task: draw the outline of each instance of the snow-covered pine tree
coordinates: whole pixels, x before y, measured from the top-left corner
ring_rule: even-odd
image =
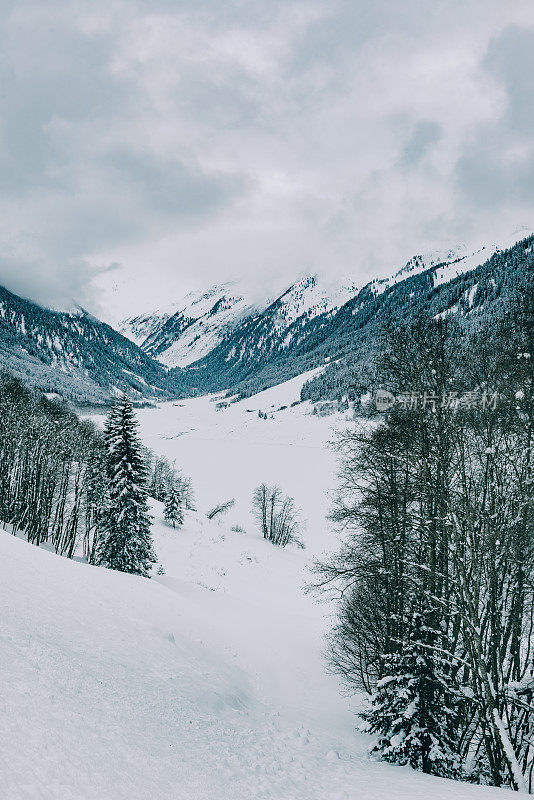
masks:
[[[452,778],[459,776],[459,760],[454,751],[455,743],[451,741],[451,719],[454,713],[450,687],[440,675],[441,658],[434,653],[430,653],[421,640],[426,637],[422,615],[415,613],[412,619],[411,630],[399,652],[382,657],[385,675],[378,683],[372,695],[369,708],[361,715],[365,721],[364,730],[377,736],[371,751],[378,759],[401,765],[409,765],[413,768],[427,773]]]
[[[151,519],[148,509],[146,487],[146,468],[142,446],[137,434],[137,424],[131,402],[123,395],[115,403],[109,415],[105,430],[105,442],[108,477],[107,495],[103,510],[101,538],[98,547],[97,562],[109,568],[148,577],[152,564],[156,562],[150,529]]]
[[[174,527],[183,525],[184,520],[182,506],[182,499],[179,489],[174,485],[168,489],[165,501],[164,516],[165,520]]]

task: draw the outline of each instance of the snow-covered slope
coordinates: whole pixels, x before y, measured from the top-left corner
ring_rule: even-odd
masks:
[[[2,654],[0,661],[0,796],[9,800],[176,800],[370,800],[432,796],[438,800],[497,796],[496,792],[477,790],[366,762],[332,680],[318,672],[320,651],[303,607],[270,608],[169,575],[151,581],[69,561],[0,531],[0,627]],[[185,544],[196,538],[212,538],[211,557],[224,548],[223,534],[194,529],[177,534],[168,530],[156,537],[170,564],[173,556],[184,556]],[[271,560],[272,598],[287,577],[280,560]],[[253,572],[258,567],[253,558],[246,566]]]
[[[125,391],[135,398],[168,397],[172,394],[167,385],[167,375],[165,369],[134,344],[107,325],[81,309],[74,312],[51,311],[12,293],[0,285],[0,367],[45,391],[55,391],[78,400],[102,402],[109,400],[110,395]]]
[[[413,256],[404,267],[388,278],[374,280],[370,284],[376,294],[380,294],[392,286],[410,277],[433,267],[439,266],[434,277],[434,286],[448,282],[457,276],[467,272],[486,262],[492,255],[501,250],[505,250],[532,233],[531,229],[525,228],[517,228],[513,233],[497,242],[475,248],[462,245],[452,248],[430,251],[424,254]]]
[[[123,321],[120,326],[121,332],[140,344],[145,352],[171,367],[185,367],[204,357],[212,351],[241,324],[255,323],[265,328],[264,319],[268,318],[270,331],[264,330],[261,335],[264,343],[269,336],[281,336],[297,319],[309,320],[320,314],[338,308],[354,295],[358,288],[350,281],[334,281],[314,275],[302,277],[274,301],[267,295],[259,302],[252,302],[245,287],[237,282],[214,286],[204,292],[192,292],[182,300],[167,308]]]
[[[135,343],[140,345],[150,336],[159,330],[173,315],[181,310],[181,303],[174,302],[168,306],[156,310],[150,313],[142,314],[122,320],[117,326],[117,330],[124,336],[128,338]]]
[[[335,677],[326,673],[322,654],[330,609],[303,592],[313,554],[338,545],[326,531],[327,490],[332,487],[335,463],[326,443],[331,434],[327,421],[310,416],[308,404],[280,409],[298,395],[300,378],[218,411],[208,397],[139,412],[144,442],[176,459],[195,480],[199,511],[186,513],[185,526],[177,532],[163,523],[161,504],[153,503],[155,550],[166,572],[151,581],[70,561],[0,532],[0,797],[10,800],[303,800],[404,800],[430,797],[434,800],[471,800],[505,796],[502,792],[449,782],[367,760],[367,739],[354,731],[356,721]],[[248,518],[250,486],[262,478],[270,482],[276,474],[284,490],[293,493],[309,518],[305,550],[278,550],[262,539]],[[236,507],[218,524],[203,515],[211,501],[236,496]],[[267,421],[257,418],[258,406],[269,413]],[[237,520],[247,532],[230,529]]]
[[[214,348],[244,317],[256,312],[257,308],[246,296],[246,292],[235,282],[214,286],[206,291],[191,292],[181,300],[165,308],[149,314],[145,314],[125,320],[120,324],[120,331],[142,345],[145,352],[171,367],[184,367],[200,359]]]

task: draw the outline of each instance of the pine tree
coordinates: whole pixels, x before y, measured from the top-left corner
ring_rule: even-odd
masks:
[[[131,403],[124,395],[114,405],[110,413],[105,430],[105,439],[108,479],[107,495],[102,515],[102,530],[97,557],[98,563],[112,569],[148,577],[152,564],[156,562],[150,530],[151,518],[148,511],[146,487],[146,469],[142,446],[137,434],[137,424]]]
[[[458,758],[454,752],[454,743],[451,739],[451,724],[453,701],[450,688],[440,674],[441,660],[425,648],[422,641],[425,636],[425,628],[421,614],[413,614],[412,630],[401,651],[382,657],[385,675],[378,683],[371,697],[370,708],[361,715],[365,721],[365,730],[378,736],[370,752],[381,760],[401,765],[407,765],[427,773],[451,778],[458,776]]]
[[[176,528],[176,525],[183,526],[184,519],[183,515],[181,494],[176,486],[171,486],[167,493],[165,501],[164,517],[167,522],[172,523],[173,528]]]

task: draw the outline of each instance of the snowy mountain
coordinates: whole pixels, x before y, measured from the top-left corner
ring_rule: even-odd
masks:
[[[303,277],[291,286],[268,308],[269,315],[273,321],[273,326],[277,333],[281,334],[298,320],[303,318],[309,320],[321,314],[333,311],[346,303],[358,290],[354,283],[346,280],[340,281],[327,280],[324,276],[313,275]]]
[[[381,323],[388,317],[401,320],[418,311],[441,317],[453,312],[468,321],[503,312],[515,287],[532,265],[534,236],[530,236],[508,249],[493,248],[462,255],[455,251],[447,252],[450,261],[441,261],[439,256],[416,257],[387,281],[372,281],[358,290],[352,287],[325,294],[316,278],[307,278],[294,285],[261,312],[245,318],[204,357],[180,373],[180,380],[188,389],[203,392],[227,390],[245,397],[322,365],[330,364],[324,374],[314,379],[314,394],[309,396],[305,386],[302,394],[315,400],[336,398],[345,395],[371,364]]]
[[[305,338],[307,331],[315,330],[314,320],[325,315],[330,319],[346,304],[359,296],[370,301],[410,279],[434,269],[434,286],[446,283],[486,262],[492,255],[513,244],[520,238],[521,231],[515,231],[508,242],[471,250],[464,245],[413,256],[402,268],[392,272],[389,278],[371,280],[365,287],[359,287],[350,279],[333,279],[323,275],[304,275],[274,299],[266,296],[259,302],[251,300],[245,287],[237,282],[216,285],[205,291],[192,292],[182,299],[162,309],[124,320],[118,330],[138,344],[149,355],[169,367],[203,369],[210,356],[219,360],[223,350],[224,370],[231,364],[241,372],[249,366],[251,370],[277,353],[289,352]]]
[[[434,267],[439,267],[435,274],[434,285],[447,282],[479,266],[487,261],[496,253],[510,248],[533,232],[527,228],[520,227],[516,229],[508,236],[499,241],[484,245],[477,248],[470,248],[464,245],[430,251],[424,254],[415,255],[407,262],[405,266],[387,278],[374,280],[369,284],[378,295],[394,285]]]
[[[190,293],[182,300],[164,309],[124,320],[118,329],[141,346],[145,352],[169,367],[186,367],[205,357],[239,327],[255,321],[263,327],[268,318],[269,336],[282,336],[297,319],[308,320],[341,306],[357,291],[356,286],[349,281],[336,283],[314,275],[303,277],[291,286],[275,301],[266,295],[262,302],[252,302],[245,287],[236,282],[213,286],[206,291]]]
[[[117,326],[117,330],[124,336],[140,346],[149,336],[159,330],[167,321],[171,317],[180,310],[180,303],[172,303],[171,305],[147,314],[142,314],[122,320]]]
[[[191,292],[178,304],[179,308],[165,319],[162,315],[158,322],[153,315],[150,322],[146,324],[147,335],[141,346],[145,352],[169,366],[184,367],[200,359],[208,353],[245,318],[258,311],[237,283],[233,282],[215,286],[204,292]]]
[[[82,309],[72,312],[51,311],[20,297],[0,286],[0,368],[10,372],[44,391],[57,393],[77,400],[101,402],[122,391],[128,392],[133,398],[165,398],[171,395],[165,368],[145,354],[139,347]]]
[[[128,319],[120,327],[121,334],[80,309],[72,313],[49,311],[0,288],[0,366],[46,391],[85,401],[100,402],[122,390],[139,399],[185,396],[225,390],[247,396],[326,364],[327,370],[303,388],[303,397],[315,400],[332,399],[345,395],[371,364],[379,325],[387,315],[402,319],[417,310],[443,317],[454,313],[467,320],[502,312],[511,291],[532,261],[533,236],[527,237],[507,250],[497,244],[470,252],[465,247],[415,256],[387,279],[374,280],[359,289],[351,280],[334,280],[316,275],[302,277],[273,300],[267,296],[254,302],[244,286],[233,281],[190,294],[162,309]]]
[[[274,353],[291,351],[294,343],[308,328],[311,322],[319,317],[331,316],[357,293],[355,285],[336,284],[324,285],[317,276],[309,276],[301,279],[275,300],[261,313],[245,319],[229,337],[225,338],[217,352],[223,351],[226,368],[231,367],[241,372],[250,370],[265,363]]]

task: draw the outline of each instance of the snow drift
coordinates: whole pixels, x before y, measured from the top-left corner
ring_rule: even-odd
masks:
[[[201,587],[194,569],[188,581],[179,574],[192,569],[187,553],[196,547],[216,557],[228,543],[228,535],[220,527],[193,517],[179,535],[156,519],[155,540],[169,571],[158,582],[69,561],[0,531],[1,609],[0,710],[2,721],[0,796],[10,800],[182,800],[268,799],[295,800],[408,797],[458,798],[495,795],[497,790],[481,789],[428,778],[405,770],[367,762],[364,744],[352,731],[353,721],[332,677],[325,676],[320,659],[320,637],[301,595],[286,580],[294,578],[291,553],[281,553],[262,541],[234,539],[227,556],[230,560],[247,551],[256,580],[233,579],[220,586]],[[273,589],[262,604],[269,575],[274,576]],[[260,586],[253,602],[252,584]],[[278,569],[286,556],[286,570]]]

